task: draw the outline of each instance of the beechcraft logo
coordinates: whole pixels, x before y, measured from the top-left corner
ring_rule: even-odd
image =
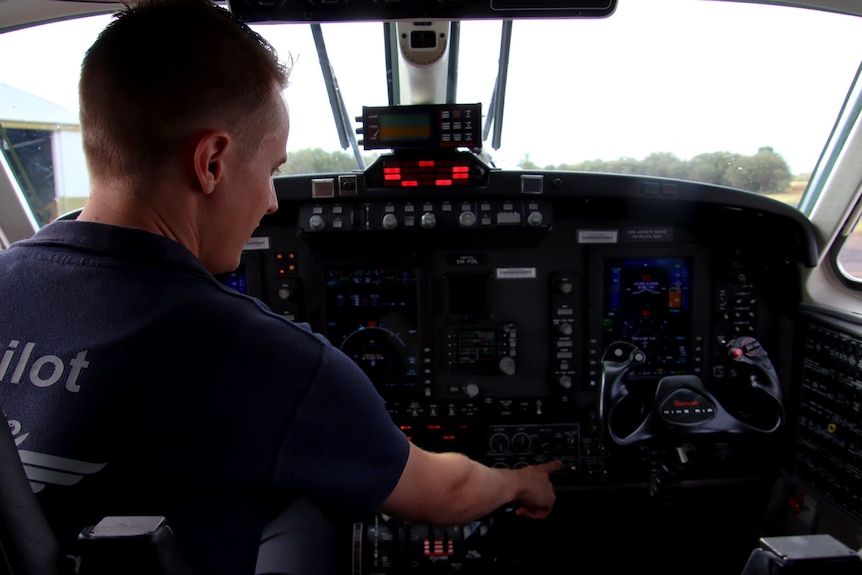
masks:
[[[30,433],[21,433],[22,427],[18,420],[8,420],[12,435],[28,479],[34,493],[38,493],[48,484],[62,486],[69,486],[77,484],[85,475],[92,475],[105,467],[106,463],[92,463],[48,454],[22,449],[20,447]]]

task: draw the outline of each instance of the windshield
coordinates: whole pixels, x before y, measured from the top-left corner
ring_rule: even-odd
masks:
[[[499,21],[465,21],[445,30],[451,41],[447,74],[456,103],[481,104],[483,129],[482,153],[493,166],[504,169],[580,170],[638,174],[697,180],[771,195],[796,206],[837,119],[860,63],[862,18],[772,5],[694,0],[622,0],[608,19],[520,20],[508,27]],[[363,107],[410,103],[406,90],[421,84],[428,67],[410,71],[387,68],[387,34],[397,42],[398,31],[379,22],[322,24],[315,39],[315,26],[304,24],[253,24],[293,66],[286,97],[292,116],[285,173],[314,173],[357,169],[373,160],[378,150],[364,150],[356,131]],[[4,153],[40,223],[82,205],[88,191],[77,123],[77,74],[84,52],[111,17],[103,15],[0,34],[0,117]],[[347,119],[348,139],[337,130],[337,115]],[[325,79],[330,73],[338,85],[328,91]]]

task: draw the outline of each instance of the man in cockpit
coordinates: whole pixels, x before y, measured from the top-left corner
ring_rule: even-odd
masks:
[[[516,470],[491,468],[455,453],[431,453],[416,446],[394,425],[380,397],[362,370],[321,336],[270,311],[262,302],[225,287],[212,275],[236,269],[244,246],[263,217],[278,209],[271,175],[285,160],[290,118],[282,95],[290,71],[265,40],[210,0],[141,1],[117,14],[85,56],[80,83],[81,130],[90,178],[90,198],[76,220],[56,221],[0,255],[0,403],[19,444],[32,458],[73,478],[72,486],[42,482],[39,499],[62,540],[72,542],[80,529],[107,514],[165,514],[193,571],[210,575],[258,572],[287,573],[300,568],[297,546],[323,570],[335,552],[306,541],[315,520],[326,530],[341,520],[363,520],[378,511],[403,520],[440,525],[465,524],[510,503],[522,517],[541,519],[550,514],[556,498],[548,475],[560,466],[558,461]],[[273,534],[275,543],[258,556],[259,542]],[[279,532],[294,546],[282,547]]]

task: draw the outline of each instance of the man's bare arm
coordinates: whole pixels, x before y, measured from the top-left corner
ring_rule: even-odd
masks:
[[[514,504],[518,515],[538,519],[547,517],[555,503],[555,494],[549,478],[550,473],[560,468],[562,462],[556,461],[514,470],[488,467],[457,453],[434,453],[423,450],[411,443],[407,464],[396,487],[380,508],[383,513],[405,521],[438,525],[464,524],[477,519],[507,504]]]

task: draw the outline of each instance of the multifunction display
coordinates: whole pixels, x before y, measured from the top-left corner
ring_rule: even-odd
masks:
[[[325,335],[359,365],[386,398],[418,393],[420,389],[417,327],[416,290],[416,273],[413,267],[330,267],[325,270]]]
[[[645,362],[633,370],[632,375],[659,376],[688,373],[690,369],[691,321],[691,263],[686,257],[610,257],[603,260],[602,347],[619,340],[628,342],[639,348],[646,356]]]

